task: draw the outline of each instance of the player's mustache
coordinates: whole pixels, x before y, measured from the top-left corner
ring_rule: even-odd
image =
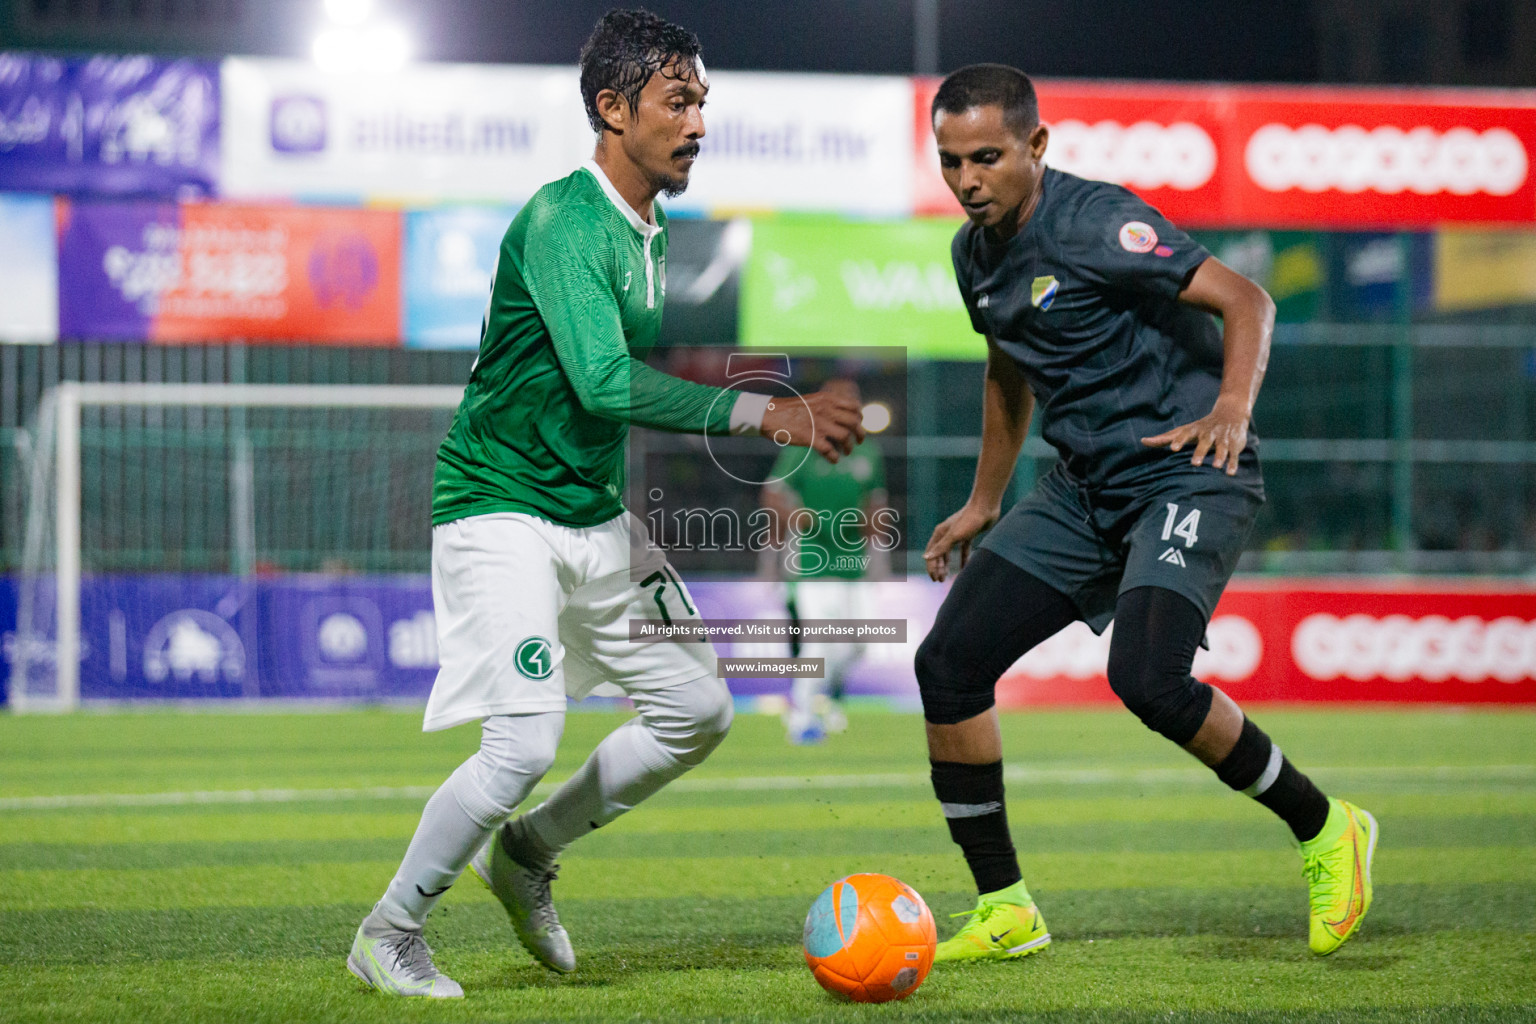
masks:
[[[697,157],[701,148],[699,142],[691,142],[674,150],[672,155],[674,158],[685,157]]]

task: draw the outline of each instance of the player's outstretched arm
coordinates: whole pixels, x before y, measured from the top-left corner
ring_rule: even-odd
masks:
[[[972,493],[964,506],[937,526],[924,552],[926,567],[931,578],[940,582],[948,575],[949,552],[958,545],[961,569],[966,564],[973,538],[997,520],[1001,512],[1001,502],[1026,436],[1035,401],[1016,363],[998,348],[994,338],[987,335],[988,351],[984,387],[982,441]]]
[[[1192,464],[1200,465],[1208,454],[1213,455],[1213,466],[1235,476],[1241,454],[1247,444],[1248,425],[1267,365],[1275,316],[1275,304],[1263,288],[1211,257],[1199,266],[1188,285],[1179,295],[1179,300],[1222,316],[1224,361],[1220,394],[1211,413],[1197,421],[1142,440],[1148,446],[1165,446],[1176,452],[1193,441]]]

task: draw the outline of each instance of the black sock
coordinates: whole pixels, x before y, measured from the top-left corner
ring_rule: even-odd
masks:
[[[935,794],[940,802],[953,840],[960,846],[974,877],[979,893],[995,892],[1019,881],[1022,877],[1008,827],[1005,807],[1002,761],[989,764],[966,764],[950,762],[931,762],[931,776]]]
[[[1316,837],[1322,830],[1329,812],[1328,799],[1308,778],[1294,767],[1265,733],[1245,717],[1239,739],[1225,760],[1214,769],[1218,778],[1230,787],[1253,797],[1285,821],[1299,841],[1306,841]]]

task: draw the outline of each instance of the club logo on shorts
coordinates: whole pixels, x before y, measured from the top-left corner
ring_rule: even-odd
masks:
[[[535,636],[523,640],[518,646],[515,653],[515,663],[519,672],[531,679],[537,680],[547,678],[552,672],[554,665],[552,647],[548,640]]]
[[[1032,304],[1042,310],[1048,310],[1053,303],[1059,289],[1059,283],[1054,276],[1043,276],[1033,279],[1031,291]]]
[[[1131,221],[1123,225],[1119,232],[1119,242],[1122,248],[1133,253],[1146,253],[1153,250],[1157,244],[1158,238],[1153,228],[1148,223],[1137,221]]]

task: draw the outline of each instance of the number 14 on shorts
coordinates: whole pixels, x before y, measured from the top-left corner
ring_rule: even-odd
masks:
[[[1179,516],[1180,506],[1175,503],[1166,503],[1167,514],[1161,534],[1161,540],[1166,542],[1175,537],[1183,538],[1185,549],[1192,547],[1198,540],[1198,528],[1201,514],[1199,509],[1191,508],[1180,520]]]

